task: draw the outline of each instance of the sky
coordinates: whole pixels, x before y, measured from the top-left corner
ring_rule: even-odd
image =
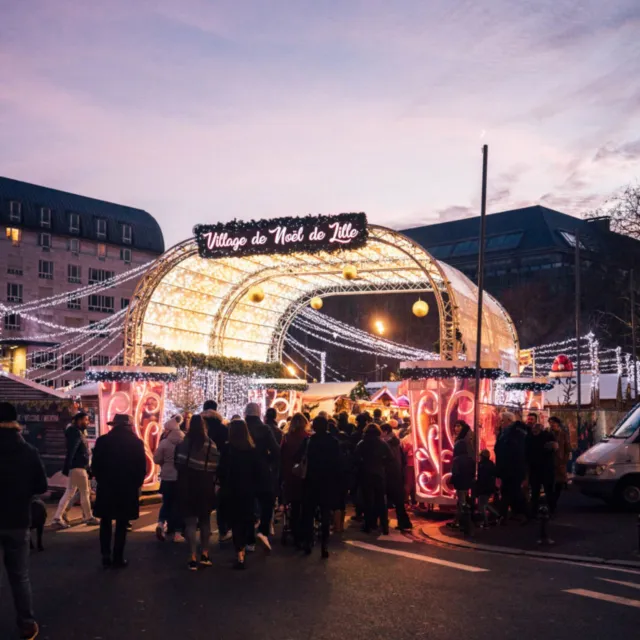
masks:
[[[577,216],[599,205],[616,188],[640,178],[640,8],[639,0],[487,0],[483,2],[462,0],[137,0],[0,0],[0,175],[146,209],[160,221],[167,247],[190,236],[194,223],[364,210],[370,221],[399,229],[479,214],[482,144],[489,144],[488,212],[540,203]]]

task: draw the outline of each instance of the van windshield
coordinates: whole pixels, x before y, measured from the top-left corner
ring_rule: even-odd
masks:
[[[637,430],[640,425],[640,405],[638,405],[624,418],[609,437],[619,439],[625,439],[630,437]]]

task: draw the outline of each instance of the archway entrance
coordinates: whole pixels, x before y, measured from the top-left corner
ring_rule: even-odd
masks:
[[[314,297],[415,291],[433,293],[438,311],[440,356],[444,360],[456,360],[475,353],[475,336],[477,313],[477,287],[458,270],[434,259],[425,249],[397,231],[367,223],[365,214],[341,214],[337,216],[322,216],[212,225],[195,227],[196,236],[173,247],[155,261],[137,287],[125,322],[125,365],[141,365],[144,357],[143,345],[152,344],[168,350],[227,356],[263,362],[281,361],[287,329],[298,312]],[[490,295],[484,295],[483,366],[499,367],[510,373],[517,373],[518,342],[516,331],[508,314]],[[261,302],[251,302],[248,293],[259,286],[265,294]],[[351,280],[344,277],[344,268],[350,265],[356,268],[357,276]]]

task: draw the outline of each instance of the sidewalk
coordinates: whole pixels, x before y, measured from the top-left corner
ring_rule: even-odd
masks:
[[[581,561],[617,563],[640,567],[638,515],[617,511],[602,503],[588,499],[570,488],[561,498],[557,516],[548,523],[547,534],[554,544],[546,545],[537,544],[540,537],[540,522],[532,521],[525,526],[511,520],[507,526],[496,526],[486,530],[474,527],[470,536],[466,538],[458,531],[447,528],[442,520],[424,522],[420,526],[421,533],[430,539],[447,544],[510,554],[545,555]]]

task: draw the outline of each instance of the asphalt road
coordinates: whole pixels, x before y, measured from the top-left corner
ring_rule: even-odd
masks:
[[[395,535],[388,542],[350,529],[341,541],[332,539],[330,560],[322,561],[317,549],[310,558],[276,544],[269,558],[259,551],[249,557],[246,572],[232,571],[233,549],[213,547],[214,567],[195,573],[186,570],[187,551],[185,543],[157,543],[153,531],[157,507],[147,507],[129,537],[127,555],[131,563],[124,571],[101,570],[96,529],[83,527],[45,535],[46,550],[32,557],[32,574],[35,602],[43,639],[58,640],[200,639],[237,640],[410,639],[570,639],[635,638],[640,620],[640,570],[613,569],[444,548]],[[11,599],[4,583],[0,603],[0,639],[16,638]]]

